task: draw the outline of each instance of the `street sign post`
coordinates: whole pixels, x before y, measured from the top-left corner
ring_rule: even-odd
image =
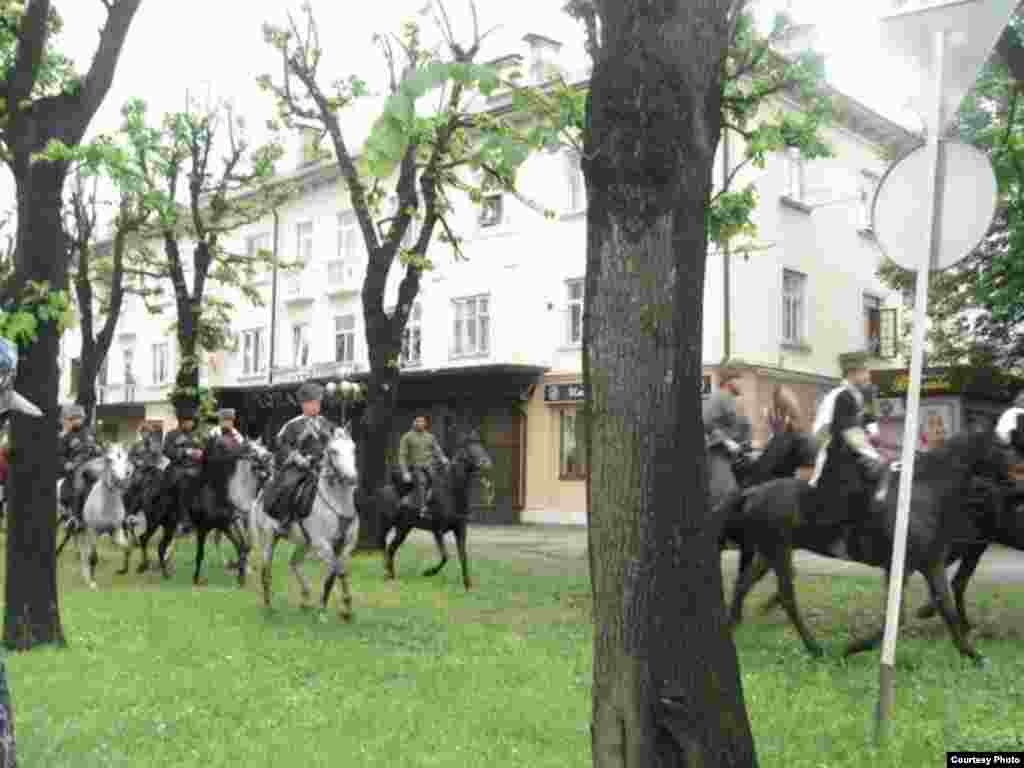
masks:
[[[873,202],[873,218],[881,248],[902,266],[917,272],[912,334],[912,349],[898,499],[880,673],[880,693],[877,711],[876,739],[884,741],[894,699],[895,678],[894,663],[901,600],[905,581],[904,568],[916,446],[930,271],[954,265],[968,254],[973,242],[964,251],[962,239],[984,236],[995,209],[994,176],[986,157],[983,164],[971,152],[941,141],[941,136],[1013,13],[1018,0],[949,0],[925,3],[883,19],[882,45],[906,60],[917,86],[913,91],[910,104],[923,114],[928,140],[922,156],[907,163],[902,174],[899,163],[886,174]],[[922,229],[913,241],[906,237],[916,231],[914,216],[921,214],[915,187],[923,192],[925,218]],[[976,205],[956,207],[943,204],[947,195],[977,197]],[[947,174],[947,164],[967,164],[969,177]]]

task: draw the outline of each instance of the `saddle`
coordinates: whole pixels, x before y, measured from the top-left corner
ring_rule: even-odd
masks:
[[[315,472],[308,472],[295,484],[280,490],[273,499],[271,505],[265,509],[265,513],[269,516],[280,521],[290,519],[305,520],[311,513],[317,490],[319,475]]]

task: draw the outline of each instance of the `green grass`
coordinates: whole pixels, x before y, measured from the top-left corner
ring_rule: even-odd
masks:
[[[356,623],[343,625],[332,610],[325,623],[299,610],[297,590],[286,570],[287,546],[279,548],[275,575],[276,613],[266,615],[254,580],[241,592],[222,569],[209,563],[210,586],[194,591],[190,584],[191,544],[179,547],[177,575],[167,584],[156,575],[115,577],[116,560],[108,548],[99,572],[100,592],[83,590],[75,552],[65,554],[62,570],[62,615],[70,646],[7,656],[7,666],[15,703],[19,754],[23,768],[343,766],[454,766],[582,768],[589,765],[590,655],[589,590],[585,576],[532,572],[526,564],[474,560],[478,589],[464,593],[454,561],[440,578],[426,581],[417,574],[434,556],[427,538],[420,536],[401,552],[398,583],[385,582],[379,558],[357,558],[354,567]],[[1024,614],[1021,591],[1007,587],[972,591],[973,616],[981,625],[978,642],[991,663],[983,670],[962,662],[938,623],[911,622],[899,645],[897,706],[890,753],[877,755],[869,745],[877,691],[877,654],[842,663],[837,657],[851,629],[861,632],[874,624],[883,598],[879,579],[800,577],[798,587],[809,623],[828,648],[825,660],[811,661],[781,614],[761,617],[755,609],[773,587],[771,578],[752,595],[747,621],[737,634],[745,691],[762,767],[931,766],[944,764],[945,749],[1024,748],[1024,657],[1020,653]],[[919,606],[923,592],[915,583],[911,603]],[[319,589],[320,565],[308,567]]]

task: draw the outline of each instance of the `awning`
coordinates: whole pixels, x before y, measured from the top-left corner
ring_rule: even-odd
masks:
[[[145,404],[141,403],[112,403],[108,404],[100,404],[96,406],[96,418],[99,420],[143,420],[146,416],[146,411]]]
[[[475,399],[482,397],[519,400],[528,397],[530,387],[539,383],[541,378],[550,368],[542,366],[517,364],[487,364],[474,366],[403,370],[400,375],[398,398],[399,403],[429,403]],[[363,372],[348,377],[352,381],[365,384],[370,378],[369,372]]]

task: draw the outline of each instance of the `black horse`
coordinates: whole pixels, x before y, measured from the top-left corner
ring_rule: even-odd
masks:
[[[478,432],[474,429],[460,441],[460,445],[447,468],[436,472],[430,516],[426,520],[415,510],[399,506],[399,501],[412,487],[402,483],[401,473],[393,468],[391,482],[378,490],[375,496],[377,512],[383,522],[384,538],[393,528],[396,532],[385,552],[385,567],[388,578],[395,579],[394,559],[397,551],[413,528],[429,531],[433,534],[441,559],[439,563],[424,572],[423,576],[433,576],[440,572],[449,560],[444,538],[446,533],[452,532],[455,536],[462,572],[464,585],[467,590],[472,587],[466,546],[467,528],[470,513],[469,500],[469,486],[475,474],[492,467],[492,460],[482,443]]]
[[[868,509],[860,510],[855,525],[817,524],[818,491],[801,480],[783,479],[755,486],[730,500],[723,510],[724,537],[739,541],[744,549],[753,549],[758,558],[749,557],[737,578],[730,618],[734,625],[741,620],[743,599],[755,583],[772,569],[778,578],[780,601],[811,655],[819,656],[823,652],[801,618],[795,598],[792,551],[804,548],[828,557],[838,557],[837,546],[841,541],[848,559],[885,569],[887,581],[898,494],[898,475],[890,472],[881,482],[888,487],[883,501],[873,497]],[[954,610],[945,571],[954,540],[960,535],[965,515],[966,499],[974,476],[1007,477],[1006,455],[991,430],[957,434],[943,447],[917,459],[909,523],[904,581],[916,570],[925,577],[933,600],[938,606],[960,653],[979,661],[981,657],[967,640],[966,633]],[[849,644],[846,655],[876,647],[882,636],[881,630],[871,637]]]
[[[245,585],[250,547],[248,532],[249,512],[270,476],[273,455],[260,444],[248,442],[237,448],[227,448],[220,441],[211,440],[208,444],[197,503],[191,512],[191,519],[197,538],[196,559],[193,581],[195,585],[205,584],[201,574],[206,538],[211,531],[219,531],[232,542],[238,554],[237,565],[239,586]]]
[[[1024,551],[1024,506],[1018,489],[1007,489],[994,482],[982,480],[974,488],[968,502],[969,515],[962,532],[952,543],[948,564],[959,560],[959,566],[952,580],[951,586],[958,616],[965,629],[970,630],[973,626],[967,615],[965,605],[965,594],[967,586],[987,548],[993,543]],[[938,613],[933,602],[920,609],[917,616],[924,619],[933,617]]]

